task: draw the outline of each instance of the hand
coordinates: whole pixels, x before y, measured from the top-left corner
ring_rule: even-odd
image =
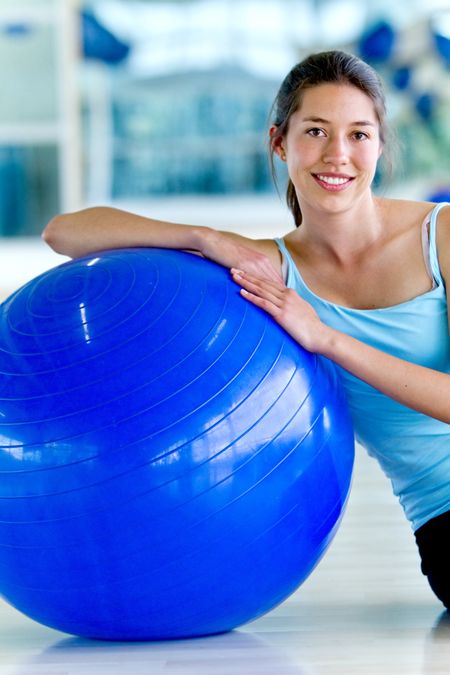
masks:
[[[268,256],[243,242],[251,241],[239,236],[229,233],[224,233],[214,230],[203,230],[201,234],[201,241],[199,249],[202,255],[228,268],[237,268],[255,277],[282,284],[282,278],[279,272],[275,268]]]
[[[322,322],[311,305],[302,299],[294,289],[287,288],[283,282],[277,281],[272,281],[251,275],[244,271],[233,268],[231,272],[234,281],[241,286],[241,294],[248,300],[265,311],[304,348],[312,352],[321,353],[325,351],[329,329]]]

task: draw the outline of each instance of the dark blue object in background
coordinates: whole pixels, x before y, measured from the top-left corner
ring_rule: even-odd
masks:
[[[392,55],[395,47],[397,35],[392,25],[387,20],[382,20],[369,27],[361,36],[359,42],[359,52],[362,59],[370,63],[379,64],[387,62]]]
[[[431,121],[434,117],[437,104],[438,103],[436,95],[429,92],[423,92],[415,97],[415,109],[419,116],[423,121],[427,123]]]
[[[82,38],[83,54],[85,58],[97,60],[114,65],[118,64],[127,58],[130,50],[130,46],[123,42],[104,26],[103,26],[92,12],[88,10],[84,10],[81,14],[82,30]]]
[[[438,29],[434,29],[432,32],[433,41],[437,52],[446,66],[450,68],[450,38],[446,35],[440,33]]]
[[[0,592],[7,601],[33,619],[63,631],[91,638],[126,640],[190,637],[227,631],[265,613],[289,596],[313,570],[335,533],[348,496],[353,460],[353,431],[333,364],[302,349],[267,315],[243,299],[224,268],[188,253],[154,249],[130,249],[102,253],[67,263],[44,274],[15,292],[0,309]]]
[[[426,201],[438,203],[443,202],[450,202],[450,185],[447,187],[443,187],[436,190],[426,197]]]
[[[393,72],[392,77],[392,83],[396,89],[400,91],[404,91],[408,89],[411,83],[413,71],[412,67],[407,65],[397,67]]]

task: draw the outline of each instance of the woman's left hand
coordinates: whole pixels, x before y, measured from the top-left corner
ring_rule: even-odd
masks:
[[[243,271],[232,268],[231,273],[234,281],[241,286],[241,294],[252,303],[266,311],[285,330],[302,346],[309,351],[321,353],[328,330],[310,304],[303,300],[293,289],[287,288],[283,282],[271,281],[253,276]]]

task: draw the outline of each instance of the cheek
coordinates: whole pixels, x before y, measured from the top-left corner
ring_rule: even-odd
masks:
[[[362,165],[368,169],[375,171],[381,152],[378,148],[371,147],[367,147],[362,150],[359,155],[359,159]]]
[[[318,157],[320,157],[320,150],[317,143],[315,144],[305,142],[301,143],[292,144],[286,148],[287,152],[287,161],[288,167],[302,168],[306,168],[317,161]]]

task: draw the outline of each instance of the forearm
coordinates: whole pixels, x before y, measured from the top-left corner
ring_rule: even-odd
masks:
[[[325,340],[320,352],[357,377],[361,379],[388,396],[407,406],[444,422],[450,425],[450,375],[439,371],[420,366],[385,353],[334,329],[327,328],[325,332]]]
[[[72,257],[78,257],[101,250],[131,247],[155,247],[187,250],[198,253],[226,267],[243,266],[266,278],[281,281],[279,270],[280,262],[278,250],[275,244],[269,240],[259,241],[228,232],[221,232],[213,228],[160,221],[108,207],[97,207],[57,216],[47,225],[42,235],[45,242],[57,252]]]
[[[73,213],[58,215],[49,222],[42,234],[44,241],[57,252],[72,257],[77,257],[103,249],[129,247],[155,247],[200,250],[202,238],[208,233],[208,228],[170,223],[156,220],[108,207],[94,207]]]

